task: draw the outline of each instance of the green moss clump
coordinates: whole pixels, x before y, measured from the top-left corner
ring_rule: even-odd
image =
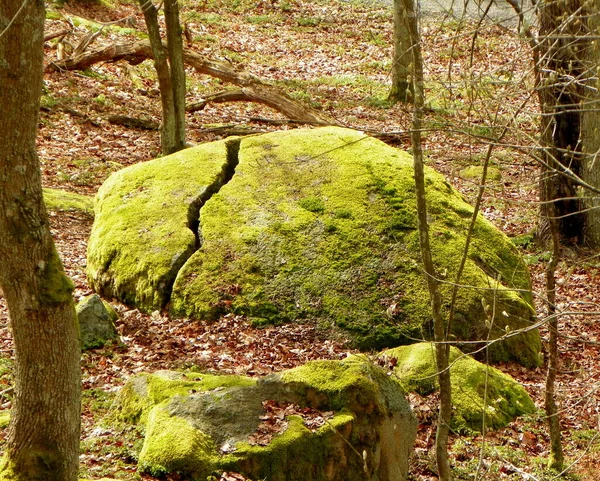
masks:
[[[467,180],[471,180],[480,181],[483,173],[483,166],[471,165],[460,171],[460,177]],[[496,182],[501,181],[502,177],[500,169],[492,166],[488,166],[487,173],[487,180]]]
[[[93,214],[93,199],[92,197],[56,189],[44,188],[43,193],[44,203],[49,210],[62,210],[67,211],[74,210],[83,212],[87,214]]]
[[[154,476],[163,476],[172,472],[176,472],[189,476],[193,479],[205,479],[214,470],[218,456],[216,446],[209,436],[194,428],[188,421],[176,416],[170,416],[165,408],[156,408],[151,411],[148,421],[145,441],[139,456],[138,467],[142,472],[146,472]]]
[[[481,364],[455,347],[451,347],[450,352],[452,396],[453,409],[452,420],[452,428],[459,431],[472,431],[481,432],[485,423],[486,429],[497,429],[505,426],[518,416],[535,412],[535,406],[525,389],[511,377],[492,367]],[[409,346],[404,346],[384,351],[381,355],[390,358],[396,358],[397,362],[394,371],[396,378],[406,391],[415,391],[424,396],[438,389],[434,348],[431,343],[420,343]]]
[[[49,261],[43,265],[38,266],[40,270],[40,282],[41,290],[40,299],[43,304],[48,305],[57,305],[67,302],[72,299],[72,293],[75,287],[74,283],[68,278],[64,272],[63,265],[55,248],[53,248]]]

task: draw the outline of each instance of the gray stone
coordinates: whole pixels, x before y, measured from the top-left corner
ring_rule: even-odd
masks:
[[[162,373],[137,375],[128,382],[119,395],[117,417],[127,422],[143,424],[146,433],[143,447],[139,455],[139,469],[156,476],[179,472],[188,479],[203,480],[214,473],[225,470],[239,472],[253,479],[268,479],[272,481],[406,481],[408,474],[408,462],[416,435],[417,422],[405,398],[404,391],[386,372],[363,357],[354,356],[341,361],[317,361],[257,380],[246,377],[189,373],[179,380]],[[268,419],[282,422],[272,438],[256,442],[256,432],[272,402],[287,409]],[[327,420],[316,426],[310,424],[307,411]]]
[[[77,304],[76,308],[80,329],[80,336],[81,346],[83,350],[104,346],[108,342],[118,338],[118,334],[115,325],[118,316],[109,304],[103,301],[98,294],[93,294],[83,299]]]

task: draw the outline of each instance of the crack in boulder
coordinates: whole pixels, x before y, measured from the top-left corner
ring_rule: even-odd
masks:
[[[134,165],[112,175],[98,191],[95,208],[95,220],[88,246],[88,278],[93,289],[104,297],[114,298],[147,312],[164,308],[169,304],[174,283],[179,272],[188,260],[202,245],[200,211],[207,201],[232,179],[237,166],[240,140],[236,138],[214,143],[204,149],[190,149],[165,157]]]
[[[226,161],[220,174],[213,183],[206,187],[202,193],[195,200],[191,202],[188,208],[188,227],[194,233],[196,240],[194,252],[198,250],[202,245],[201,221],[200,223],[201,210],[207,201],[232,179],[239,161],[240,137],[226,140]],[[184,265],[182,264],[178,270]]]

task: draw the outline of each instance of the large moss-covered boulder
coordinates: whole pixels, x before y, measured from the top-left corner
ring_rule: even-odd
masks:
[[[453,408],[452,419],[452,428],[459,431],[483,431],[484,425],[486,430],[502,428],[519,416],[534,413],[536,409],[534,403],[525,389],[511,377],[492,367],[479,362],[454,347],[450,347],[450,362],[451,388]],[[404,346],[384,351],[381,355],[389,360],[395,359],[394,375],[407,392],[414,391],[425,397],[438,389],[437,374],[434,346],[430,343],[419,343],[408,346]]]
[[[272,481],[353,480],[401,481],[407,479],[408,461],[416,434],[416,421],[406,401],[401,387],[382,370],[366,360],[355,357],[340,361],[315,361],[304,366],[256,380],[238,376],[215,376],[207,374],[163,372],[139,375],[129,381],[120,394],[118,415],[122,420],[145,425],[145,439],[139,458],[139,469],[157,476],[179,471],[188,479],[204,481],[209,476],[222,470],[239,472],[253,479],[268,479]]]
[[[244,314],[256,322],[280,322],[309,319],[347,331],[361,348],[378,348],[398,345],[430,334],[431,315],[427,288],[420,265],[412,161],[408,154],[358,132],[335,127],[281,132],[208,144],[128,168],[112,175],[99,191],[96,204],[96,219],[89,244],[88,273],[92,286],[101,293],[150,311],[169,305],[173,314],[211,320],[228,311]],[[457,297],[452,333],[459,339],[497,338],[520,329],[530,328],[534,319],[528,270],[509,239],[480,216],[476,223],[468,258]],[[428,168],[426,176],[433,253],[445,302],[446,310],[461,257],[472,209],[441,175]],[[493,360],[516,360],[528,366],[539,364],[540,339],[535,328],[492,345]]]

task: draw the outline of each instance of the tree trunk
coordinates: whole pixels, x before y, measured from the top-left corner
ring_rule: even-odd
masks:
[[[429,236],[423,157],[421,135],[424,106],[424,86],[423,63],[417,15],[415,11],[414,0],[401,0],[406,14],[409,35],[410,49],[412,53],[412,71],[413,87],[415,95],[412,128],[412,141],[419,238],[423,265],[426,277],[432,310],[434,333],[436,365],[440,390],[440,404],[436,437],[436,459],[440,481],[450,481],[451,475],[447,447],[452,406],[449,361],[449,347],[446,343],[445,328],[441,312],[441,298],[436,274],[433,262]]]
[[[167,54],[163,48],[158,21],[158,12],[151,0],[138,0],[139,4],[144,16],[149,38],[152,53],[154,60],[154,64],[158,79],[161,96],[162,115],[161,138],[161,151],[164,156],[182,149],[178,146],[174,93],[170,70],[167,58]]]
[[[412,60],[410,36],[407,17],[403,3],[403,0],[394,0],[393,4],[394,40],[394,48],[392,62],[392,83],[391,90],[388,96],[388,100],[396,102],[402,102],[407,103],[413,101],[413,86],[410,80],[410,69]]]
[[[185,146],[185,133],[186,121],[185,117],[186,109],[185,99],[186,91],[186,81],[184,61],[182,31],[179,19],[179,15],[178,0],[166,0],[164,6],[167,41],[167,49],[170,66],[171,83],[173,91],[174,133],[174,147],[175,151],[182,150]]]
[[[554,211],[561,238],[574,243],[582,243],[584,239],[584,217],[581,213],[582,205],[578,197],[577,183],[568,176],[569,171],[580,177],[582,173],[581,140],[582,111],[579,105],[585,94],[581,81],[584,70],[580,53],[587,43],[585,22],[581,10],[584,0],[565,0],[561,2],[554,1],[539,3],[540,31],[539,35],[540,69],[541,77],[538,91],[542,113],[541,128],[541,143],[544,150],[542,157],[543,166],[540,184],[540,194],[541,204],[539,236],[546,241],[550,236],[549,215]],[[550,210],[548,202],[554,202],[554,208]]]
[[[584,112],[581,130],[582,147],[584,166],[582,174],[584,181],[595,187],[600,187],[600,86],[598,66],[600,62],[600,40],[596,37],[596,41],[587,41],[584,58],[586,70],[584,76],[586,87],[586,95],[582,108]],[[598,194],[586,193],[592,199],[586,202],[586,220],[585,237],[586,243],[595,248],[600,248],[600,199]],[[597,2],[591,6],[587,20],[588,31],[597,37],[600,35],[600,7]]]
[[[42,91],[44,2],[39,0],[27,2],[0,1],[0,103],[4,112],[0,116],[0,242],[0,285],[9,310],[15,349],[15,383],[13,404],[4,461],[0,470],[0,479],[23,481],[77,481],[80,421],[80,354],[78,328],[72,297],[73,284],[65,275],[50,233],[47,214],[42,199],[41,177],[35,145],[40,97]]]
[[[564,457],[562,449],[562,439],[560,427],[560,419],[558,407],[555,398],[555,382],[558,369],[559,356],[558,345],[558,312],[556,308],[556,283],[555,276],[560,254],[560,239],[556,219],[550,218],[553,252],[552,257],[546,268],[546,293],[549,319],[548,324],[549,333],[548,354],[548,367],[545,386],[545,406],[550,438],[550,454],[548,462],[548,468],[558,471],[563,471]]]

